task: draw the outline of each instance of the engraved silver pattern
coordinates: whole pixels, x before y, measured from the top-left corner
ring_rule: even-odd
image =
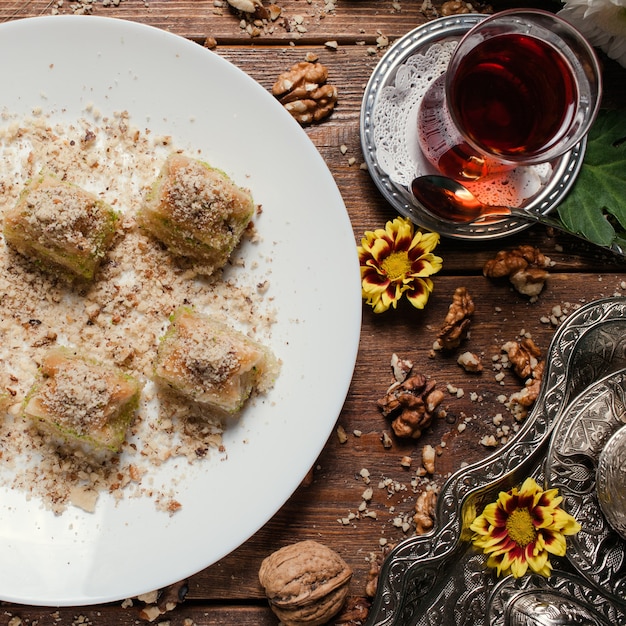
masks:
[[[486,619],[490,626],[555,626],[559,624],[594,626],[610,626],[621,623],[624,614],[594,588],[578,577],[562,571],[554,571],[549,580],[534,574],[517,580],[509,576],[496,585],[489,599]]]
[[[598,501],[596,487],[596,475],[599,456],[613,434],[623,427],[626,420],[626,370],[621,370],[598,381],[572,401],[555,426],[551,444],[546,459],[545,470],[550,486],[558,489],[564,500],[563,507],[579,521],[582,527],[581,531],[569,540],[567,557],[576,569],[592,583],[601,587],[607,595],[618,601],[626,601],[626,562],[623,541],[612,528],[603,514]]]
[[[475,552],[463,531],[464,513],[468,522],[501,491],[510,489],[528,476],[534,476],[539,482],[544,480],[544,468],[554,427],[563,416],[569,416],[581,407],[575,404],[588,393],[585,406],[603,394],[600,385],[609,385],[615,390],[620,390],[626,364],[626,299],[615,297],[592,302],[573,313],[555,333],[546,357],[546,366],[539,397],[519,433],[500,450],[483,461],[459,470],[443,486],[438,497],[435,527],[431,533],[406,539],[391,551],[381,569],[377,591],[366,626],[423,626],[447,624],[465,626],[485,626],[489,598],[499,581],[495,574],[485,567],[485,557]],[[602,518],[591,511],[584,521],[600,537],[612,535],[611,541],[604,543],[602,549],[610,549],[610,553],[595,551],[585,542],[574,550],[568,545],[567,558],[551,558],[555,568],[566,570],[570,568],[582,577],[598,596],[606,601],[615,615],[608,623],[626,625],[622,570],[624,562],[625,545]],[[623,395],[616,391],[612,416],[621,415]],[[592,557],[591,573],[582,567],[583,554]],[[583,481],[589,481],[588,475],[581,475]],[[550,474],[556,469],[552,460]]]
[[[622,539],[626,539],[626,427],[622,427],[614,433],[603,448],[599,456],[596,474],[596,488],[599,506],[608,522]]]

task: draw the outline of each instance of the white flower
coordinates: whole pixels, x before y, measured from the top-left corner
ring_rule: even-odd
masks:
[[[610,57],[619,62],[622,66],[626,67],[626,0],[565,0],[564,7],[559,11],[558,15],[577,27],[592,45],[600,48]]]

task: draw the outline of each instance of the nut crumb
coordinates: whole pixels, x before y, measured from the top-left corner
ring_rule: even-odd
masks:
[[[436,456],[434,447],[430,445],[425,445],[422,450],[422,464],[428,474],[434,474],[435,470],[435,458]]]
[[[348,438],[347,434],[344,427],[342,425],[338,425],[336,431],[338,440],[340,444],[344,444],[347,442]]]
[[[498,446],[498,442],[494,435],[484,435],[480,441],[481,445],[485,447],[490,447],[490,448]]]
[[[479,356],[471,352],[467,351],[459,356],[457,360],[458,364],[467,372],[472,373],[479,373],[483,371],[483,366]]]

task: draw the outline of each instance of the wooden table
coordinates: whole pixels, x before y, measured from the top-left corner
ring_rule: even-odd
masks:
[[[420,312],[404,303],[396,310],[378,316],[364,306],[360,349],[353,380],[337,425],[347,436],[344,442],[333,432],[306,480],[277,514],[252,538],[226,558],[186,580],[186,598],[177,607],[154,620],[177,626],[225,624],[267,626],[279,623],[268,607],[256,574],[262,559],[278,548],[305,539],[316,539],[337,551],[354,570],[349,596],[365,598],[372,558],[379,561],[385,548],[416,532],[412,519],[416,499],[425,488],[440,487],[451,472],[494,451],[483,439],[492,435],[500,441],[503,425],[513,429],[516,422],[499,398],[520,389],[523,382],[506,369],[502,380],[493,364],[504,343],[528,334],[545,353],[562,315],[577,306],[603,296],[626,293],[626,263],[575,240],[537,226],[510,238],[477,244],[443,239],[437,251],[444,259],[444,268],[435,278],[435,290],[426,309]],[[83,12],[142,22],[214,47],[215,53],[234,63],[269,90],[278,75],[312,51],[329,70],[329,82],[338,87],[338,105],[330,118],[305,128],[336,179],[352,222],[356,245],[365,231],[379,228],[395,216],[364,168],[359,138],[359,116],[365,83],[389,44],[413,28],[438,14],[439,0],[432,9],[408,0],[277,0],[282,15],[274,22],[256,25],[228,7],[226,0],[133,0],[54,3],[47,0],[0,0],[0,22],[45,14]],[[392,437],[389,448],[381,442],[391,426],[376,406],[391,380],[390,358],[395,353],[414,362],[415,370],[435,379],[444,392],[445,417],[436,419],[420,439],[406,442]],[[59,609],[0,604],[0,624],[76,625],[139,624],[145,603],[136,599],[100,606]],[[534,244],[553,261],[546,287],[535,301],[514,291],[506,280],[496,281],[483,277],[482,266],[501,249],[510,249],[521,244]],[[456,362],[456,354],[431,356],[432,346],[457,286],[467,287],[476,305],[470,336],[463,347],[481,355],[485,366],[481,375],[467,374]],[[626,72],[604,57],[608,106],[623,106]],[[434,475],[415,478],[427,443],[437,449]],[[375,515],[362,515],[359,511],[365,486],[361,471],[368,469],[374,493],[366,508]],[[558,8],[558,3],[535,3],[549,9]],[[510,7],[506,0],[494,4],[495,9]]]

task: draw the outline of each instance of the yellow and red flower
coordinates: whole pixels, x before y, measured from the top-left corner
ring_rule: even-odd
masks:
[[[556,489],[542,490],[533,478],[527,478],[520,488],[514,488],[507,492],[500,492],[497,501],[486,506],[470,527],[474,534],[472,540],[473,544],[488,555],[487,565],[496,569],[498,574],[522,577],[529,569],[546,577],[550,575],[552,568],[548,555],[565,556],[566,544],[565,536],[577,533],[581,527],[576,519],[558,506],[563,500]]]
[[[376,314],[388,310],[390,306],[396,307],[399,300],[404,294],[415,308],[423,309],[433,289],[433,283],[429,276],[438,272],[442,266],[442,259],[432,253],[439,242],[438,233],[416,231],[410,220],[400,217],[386,223],[385,228],[366,232],[357,249],[361,270],[362,294],[367,304],[371,305]]]

